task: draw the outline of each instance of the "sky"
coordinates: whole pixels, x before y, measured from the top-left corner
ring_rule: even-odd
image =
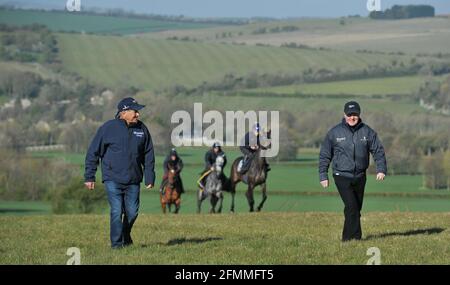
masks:
[[[358,14],[365,17],[369,13],[366,7],[367,0],[80,0],[83,7],[116,8],[121,8],[125,10],[145,14],[176,15],[183,15],[189,17],[241,17],[245,18],[254,17],[288,18],[307,17],[338,17]],[[376,0],[381,2],[382,11],[396,4],[400,5],[415,4],[426,4],[433,5],[436,9],[436,14],[450,14],[450,0]],[[10,4],[24,8],[57,9],[64,9],[67,0],[0,0],[0,5]]]

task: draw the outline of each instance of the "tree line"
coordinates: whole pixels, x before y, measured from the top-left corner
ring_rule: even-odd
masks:
[[[391,8],[384,11],[372,11],[369,15],[370,18],[375,19],[405,19],[425,17],[435,17],[435,8],[430,5],[395,5]]]

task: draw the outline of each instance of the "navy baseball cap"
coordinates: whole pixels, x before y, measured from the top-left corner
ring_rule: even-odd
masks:
[[[129,110],[133,110],[137,111],[145,107],[145,105],[140,105],[135,99],[131,97],[128,97],[123,99],[117,104],[118,112]]]
[[[344,113],[348,116],[352,114],[360,115],[361,111],[360,105],[355,101],[349,101],[351,102],[347,102],[344,107]]]

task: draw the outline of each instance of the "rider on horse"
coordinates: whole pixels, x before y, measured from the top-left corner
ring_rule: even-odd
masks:
[[[181,173],[181,171],[183,168],[183,162],[181,158],[179,157],[177,152],[175,148],[172,148],[169,154],[165,159],[163,165],[164,170],[164,174],[163,179],[161,183],[160,190],[158,191],[164,195],[163,191],[168,181],[169,162],[175,165],[175,167],[177,174]],[[184,189],[183,184],[181,178],[178,178],[178,182],[181,190],[181,193],[184,193]]]
[[[247,132],[245,136],[242,145],[239,147],[244,156],[241,166],[238,171],[241,175],[245,174],[248,170],[250,166],[255,153],[261,146],[261,129],[259,123],[256,123],[253,127],[252,132]],[[271,170],[268,163],[266,161],[266,172]]]
[[[202,171],[201,176],[198,183],[201,189],[204,189],[206,178],[208,176],[212,169],[217,157],[222,155],[224,159],[224,163],[222,167],[224,168],[227,162],[226,156],[219,143],[215,142],[210,149],[206,152],[204,160],[205,160],[205,169]],[[222,173],[221,178],[223,182],[224,178]]]

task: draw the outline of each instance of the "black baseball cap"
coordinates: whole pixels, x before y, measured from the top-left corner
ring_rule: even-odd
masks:
[[[140,105],[135,99],[131,97],[128,97],[123,99],[117,104],[118,112],[129,110],[133,110],[137,111],[145,107],[145,105]]]
[[[355,101],[349,101],[351,102],[347,102],[344,107],[344,113],[348,116],[352,114],[360,115],[361,111],[360,105]]]

